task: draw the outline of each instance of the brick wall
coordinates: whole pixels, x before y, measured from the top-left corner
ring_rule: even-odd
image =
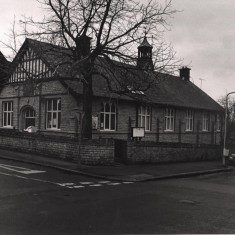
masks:
[[[158,143],[150,142],[134,142],[119,140],[115,141],[115,157],[124,162],[129,163],[158,163],[191,161],[208,160],[214,160],[222,158],[222,147],[220,146],[211,145],[197,146],[189,144]]]
[[[78,140],[74,138],[69,138],[58,136],[57,137],[53,136],[53,137],[45,135],[33,133],[23,133],[13,130],[0,130],[0,148],[6,148],[19,151],[26,152],[30,152],[47,156],[52,157],[58,158],[71,161],[76,161],[79,153],[79,149]],[[81,144],[80,153],[81,157],[81,161],[83,164],[94,165],[109,165],[114,163],[114,144],[112,140],[93,140],[89,141],[85,141]]]
[[[2,88],[0,95],[0,128],[3,124],[2,117],[2,101],[13,101],[13,125],[15,129],[22,130],[24,129],[23,113],[22,111],[25,107],[30,106],[35,110],[36,116],[36,127],[46,135],[50,135],[77,136],[80,131],[79,123],[74,109],[82,110],[82,96],[80,100],[75,100],[63,86],[59,81],[48,81],[41,84],[29,84],[32,89],[25,89],[24,84],[10,84]],[[186,122],[185,117],[186,109],[175,107],[175,127],[173,132],[168,132],[164,131],[164,118],[165,106],[153,105],[152,110],[151,131],[145,133],[144,141],[185,143],[198,144],[220,144],[221,140],[221,133],[214,130],[212,124],[216,121],[215,117],[216,115],[215,111],[210,113],[210,127],[208,132],[202,132],[202,110],[194,110],[194,130],[190,132],[185,131]],[[125,139],[131,139],[131,127],[136,127],[136,112],[137,104],[129,100],[114,99],[117,105],[117,123],[115,131],[104,131],[100,130],[100,118],[101,104],[103,101],[107,102],[112,98],[95,97],[93,101],[93,115],[98,117],[98,129],[93,131],[93,138],[97,139],[102,138]],[[50,98],[61,98],[61,130],[50,130],[46,129],[46,100]],[[199,125],[199,129],[197,129],[197,124]]]

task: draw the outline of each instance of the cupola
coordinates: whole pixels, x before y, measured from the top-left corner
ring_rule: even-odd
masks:
[[[153,48],[149,43],[146,36],[145,36],[143,41],[138,47],[138,56],[137,65],[140,69],[147,70],[153,70],[154,68],[152,60],[152,48]]]

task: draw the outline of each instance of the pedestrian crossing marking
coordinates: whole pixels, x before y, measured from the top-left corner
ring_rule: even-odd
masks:
[[[114,185],[112,186],[119,185],[120,185],[120,183],[110,183],[107,185]]]
[[[85,188],[87,186],[93,187],[110,186],[115,186],[123,184],[123,185],[127,184],[131,184],[135,182],[128,182],[130,181],[123,182],[119,182],[103,181],[99,181],[97,182],[80,182],[76,184],[77,183],[60,183],[57,185],[61,186],[66,187],[70,189],[74,189]]]
[[[98,187],[103,185],[100,184],[92,184],[88,186],[94,187]]]
[[[111,182],[109,181],[98,181],[98,183],[104,184],[109,183]]]
[[[77,189],[78,188],[84,188],[86,186],[79,185],[75,185],[77,186],[74,186],[72,187]]]
[[[63,186],[71,186],[76,184],[74,183],[61,183],[58,185]]]

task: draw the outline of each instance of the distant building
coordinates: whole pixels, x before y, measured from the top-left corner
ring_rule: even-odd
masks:
[[[221,128],[223,108],[190,81],[190,69],[186,67],[180,68],[180,76],[175,76],[153,72],[152,47],[145,36],[142,44],[138,48],[138,59],[137,66],[141,74],[147,69],[160,78],[161,82],[151,86],[147,91],[138,91],[128,85],[129,93],[124,95],[118,95],[109,91],[105,80],[96,74],[93,78],[93,138],[131,139],[132,127],[143,127],[145,132],[144,140],[159,142],[177,142],[199,144],[220,144],[222,135]],[[70,60],[70,53],[67,49],[42,42],[26,39],[23,45],[12,63],[12,71],[7,82],[0,91],[0,128],[13,129],[22,131],[32,125],[39,131],[51,135],[76,136],[80,131],[78,116],[78,110],[82,110],[82,83],[71,72],[71,68],[65,62]]]

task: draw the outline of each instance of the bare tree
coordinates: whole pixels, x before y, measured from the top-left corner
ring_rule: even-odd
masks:
[[[234,133],[235,129],[235,98],[231,96],[227,98],[227,113],[228,111],[227,120],[227,134],[228,138],[230,138],[232,137],[232,133]],[[218,99],[218,103],[221,104],[222,107],[226,108],[226,96],[227,95],[223,96]]]
[[[144,3],[134,0],[38,0],[44,9],[45,15],[41,21],[36,21],[31,17],[25,17],[21,22],[23,26],[23,35],[68,48],[71,52],[71,58],[73,71],[73,75],[83,82],[83,110],[84,114],[82,136],[86,138],[92,138],[92,99],[93,95],[92,86],[92,77],[97,74],[106,81],[110,92],[115,92],[121,94],[130,92],[130,89],[135,90],[145,90],[158,81],[156,74],[151,69],[139,75],[136,57],[136,48],[143,40],[146,35],[151,36],[151,44],[154,45],[153,57],[154,70],[158,72],[172,72],[176,67],[175,54],[171,46],[166,44],[163,37],[163,33],[167,30],[169,26],[167,21],[176,11],[172,9],[171,0],[165,2],[164,6],[153,0],[148,0]]]

